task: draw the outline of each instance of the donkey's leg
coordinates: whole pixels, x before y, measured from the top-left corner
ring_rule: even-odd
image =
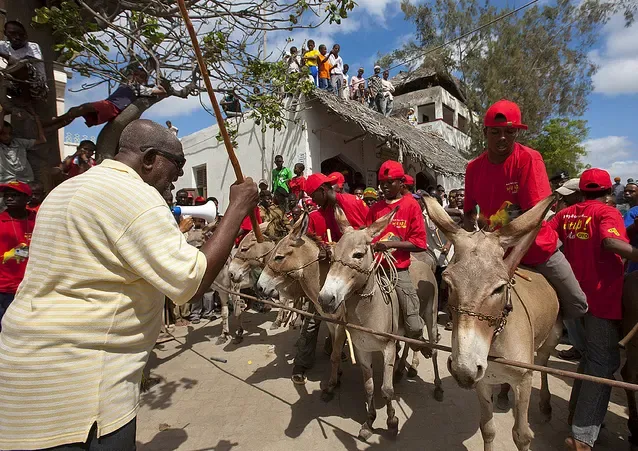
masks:
[[[493,444],[496,433],[496,428],[493,416],[492,391],[492,386],[482,380],[477,383],[476,388],[480,406],[480,428],[484,443],[484,451],[494,451]]]
[[[376,418],[376,411],[374,401],[374,386],[372,366],[372,354],[368,352],[358,351],[356,357],[362,370],[364,386],[366,397],[367,421],[362,424],[359,433],[359,438],[365,441],[371,437],[373,432],[373,423]]]
[[[279,311],[275,321],[272,324],[270,328],[271,330],[275,330],[279,328],[283,323],[285,319],[287,311],[283,309],[279,309]],[[284,305],[286,305],[285,302]]]
[[[562,321],[557,321],[557,322],[544,343],[537,351],[537,364],[544,366],[547,366],[551,351],[555,348],[560,340],[560,337],[562,333]],[[552,414],[551,399],[551,394],[549,390],[547,373],[541,372],[540,409],[544,422],[550,422]]]
[[[530,445],[534,435],[529,426],[528,419],[528,413],[531,391],[533,373],[529,370],[523,377],[522,381],[513,387],[514,397],[514,408],[513,412],[515,421],[513,429],[513,439],[519,451],[526,451],[530,449]]]
[[[394,379],[394,383],[399,383],[403,377],[405,371],[406,363],[408,355],[410,348],[407,344],[405,344],[402,352],[399,359],[396,359],[396,353],[395,358],[396,366],[392,369],[394,369],[394,373],[393,377]],[[396,343],[397,353],[400,344]]]
[[[437,317],[438,316],[437,307],[435,304],[435,297],[429,301],[426,308],[425,317],[425,322],[428,334],[428,339],[430,344],[436,344],[439,340]],[[434,383],[435,387],[434,392],[434,397],[436,401],[443,402],[443,393],[444,393],[438,367],[438,350],[430,347],[430,351],[433,364],[434,374]]]
[[[221,306],[222,328],[222,332],[217,340],[217,344],[220,345],[226,343],[230,337],[229,322],[229,307],[228,307],[230,296],[227,292],[219,291],[219,294]]]
[[[408,368],[408,374],[407,372],[408,377],[412,378],[417,377],[418,373],[417,369],[420,363],[419,356],[419,351],[414,351],[413,349],[413,355],[411,363]]]
[[[334,397],[334,390],[339,384],[341,357],[342,350],[346,339],[345,329],[341,326],[332,327],[328,326],[332,340],[332,350],[330,358],[331,362],[331,372],[329,382],[322,392],[322,400],[329,403]]]
[[[381,389],[383,397],[386,403],[387,415],[387,424],[389,432],[395,437],[398,433],[398,429],[399,421],[395,413],[395,409],[393,404],[394,400],[394,395],[393,378],[395,358],[395,343],[389,340],[383,351],[384,363],[383,383]],[[407,352],[408,346],[406,346],[405,356],[407,356]]]

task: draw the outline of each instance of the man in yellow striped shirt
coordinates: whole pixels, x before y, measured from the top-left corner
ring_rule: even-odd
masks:
[[[31,242],[26,275],[2,321],[0,350],[0,450],[65,449],[95,450],[99,439],[99,449],[130,450],[135,449],[135,420],[139,405],[139,388],[142,371],[160,330],[165,295],[179,305],[203,295],[220,271],[229,254],[243,218],[256,207],[258,198],[257,187],[250,179],[231,188],[229,207],[214,236],[199,250],[187,244],[161,194],[183,173],[184,158],[181,143],[169,130],[152,121],[136,120],[122,132],[117,156],[62,184],[52,191],[41,206]]]

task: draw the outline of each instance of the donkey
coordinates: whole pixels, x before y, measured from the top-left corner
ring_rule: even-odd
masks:
[[[265,267],[260,276],[257,285],[258,293],[271,297],[285,297],[289,299],[295,299],[304,294],[313,304],[319,315],[335,318],[343,318],[343,311],[338,311],[333,315],[326,315],[318,301],[320,288],[329,270],[329,260],[323,257],[318,239],[307,234],[309,222],[308,213],[304,213],[294,226],[292,231],[276,245],[269,257]],[[322,399],[327,402],[333,399],[335,389],[339,384],[341,354],[346,338],[344,328],[328,321],[327,325],[332,342],[331,365],[330,379],[322,392]]]
[[[342,211],[335,209],[336,217],[343,232],[342,238],[335,246],[333,252],[333,263],[319,296],[321,304],[327,312],[332,312],[344,305],[348,322],[384,332],[403,334],[403,324],[397,299],[394,291],[386,295],[377,282],[375,271],[375,257],[370,242],[385,229],[395,215],[395,210],[380,218],[367,228],[356,231],[348,225]],[[394,393],[393,380],[396,355],[396,341],[358,331],[352,329],[351,334],[354,347],[363,374],[368,418],[361,426],[359,433],[360,439],[367,440],[372,434],[372,426],[376,416],[374,401],[374,385],[372,367],[372,353],[380,351],[383,355],[384,364],[382,394],[386,403],[388,428],[392,435],[398,434],[398,421],[393,403]],[[442,397],[441,381],[435,364],[436,377],[435,382],[435,393],[439,391],[441,396],[435,395],[437,399]],[[398,368],[402,368],[406,355],[405,351]],[[429,279],[435,285],[433,273]],[[429,266],[424,264],[424,268],[431,273]],[[435,335],[430,338],[437,340]]]
[[[274,248],[278,240],[282,238],[289,230],[280,222],[270,221],[272,222],[259,225],[265,238],[261,243],[257,242],[254,232],[250,231],[242,240],[228,267],[228,271],[232,288],[236,291],[254,288],[268,257]],[[238,328],[236,333],[238,342],[242,340],[244,331],[242,319],[242,308],[237,301],[234,311],[239,322]],[[276,329],[284,322],[287,312],[280,310],[277,318],[271,328]],[[286,305],[290,302],[286,299],[282,302]],[[229,328],[223,326],[223,331]]]
[[[551,351],[558,345],[562,329],[556,293],[543,276],[535,272],[519,269],[530,281],[515,278],[517,266],[538,233],[544,216],[555,199],[551,195],[524,214],[496,232],[468,232],[459,227],[433,198],[425,198],[428,213],[435,224],[454,244],[456,254],[442,276],[449,287],[449,307],[452,313],[452,353],[447,362],[450,372],[461,388],[476,388],[481,410],[480,427],[486,451],[493,451],[496,430],[493,418],[492,385],[506,383],[512,387],[515,395],[513,438],[518,450],[529,450],[533,435],[527,420],[532,381],[532,371],[487,362],[488,354],[533,364],[535,350],[540,364],[546,365]],[[547,421],[551,418],[550,396],[546,373],[542,373],[540,404],[541,412]],[[509,255],[504,252],[511,248]]]

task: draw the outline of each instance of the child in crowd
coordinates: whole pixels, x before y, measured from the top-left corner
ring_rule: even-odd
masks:
[[[296,202],[302,198],[304,194],[306,178],[304,177],[305,165],[302,163],[296,163],[293,169],[295,176],[289,182],[290,192],[295,202]]]
[[[319,85],[318,78],[318,68],[320,55],[319,51],[315,49],[315,42],[312,40],[308,40],[308,51],[304,52],[302,48],[303,56],[302,63],[306,65],[310,71],[310,75],[313,77],[315,85],[318,86]]]

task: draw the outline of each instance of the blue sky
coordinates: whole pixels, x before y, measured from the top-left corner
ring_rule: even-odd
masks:
[[[591,50],[590,58],[599,65],[599,71],[594,77],[595,91],[590,95],[588,112],[584,116],[590,128],[589,138],[584,144],[589,153],[584,162],[609,170],[612,176],[619,175],[624,180],[628,177],[638,178],[638,48],[638,25],[628,29],[624,28],[622,17],[614,17],[602,30],[601,38]],[[414,26],[404,20],[400,7],[400,0],[357,0],[358,8],[340,25],[325,25],[318,29],[292,32],[293,44],[300,47],[305,39],[313,39],[318,43],[341,43],[341,56],[351,68],[351,75],[361,65],[369,75],[378,54],[392,51],[414,35]],[[203,110],[197,98],[184,99],[170,98],[161,102],[146,112],[144,116],[162,123],[169,119],[180,129],[180,136],[186,136],[212,124],[214,119]],[[67,107],[104,98],[105,93],[103,88],[75,93],[67,92]],[[65,133],[94,136],[99,132],[99,128],[86,128],[80,118],[65,129]],[[286,35],[268,37],[269,51],[279,53],[278,49],[283,49]],[[84,79],[76,74],[69,84],[70,89],[77,88]],[[525,4],[527,0],[516,0],[507,2],[512,8]],[[498,0],[497,5],[505,3]]]

